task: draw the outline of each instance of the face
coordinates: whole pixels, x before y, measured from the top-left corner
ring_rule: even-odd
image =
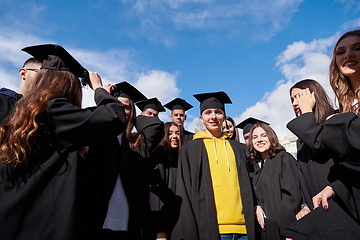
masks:
[[[38,71],[40,70],[42,64],[40,63],[30,63],[32,64],[27,64],[25,67],[20,69],[19,72],[21,79],[26,82],[24,82],[27,89],[30,89],[31,84],[33,84],[33,83]]]
[[[291,91],[291,99],[293,108],[295,112],[296,116],[298,116],[302,115],[300,108],[298,105],[297,99],[296,96],[300,93],[302,89],[298,88],[293,88]]]
[[[222,125],[224,130],[229,136],[231,139],[234,133],[234,126],[231,121],[227,120],[225,120]],[[227,129],[226,124],[226,122],[228,127]]]
[[[200,117],[200,121],[201,120],[205,127],[208,132],[221,132],[223,122],[226,117],[224,113],[221,109],[205,109]]]
[[[265,153],[269,151],[270,146],[270,142],[268,137],[264,129],[260,127],[258,127],[254,129],[252,137],[252,142],[255,149],[257,151],[261,153]]]
[[[335,58],[336,64],[340,71],[343,75],[349,77],[350,79],[353,78],[359,79],[360,77],[360,36],[350,36],[341,40],[337,46],[336,45],[335,54]]]
[[[185,111],[181,109],[174,109],[172,112],[172,116],[171,114],[170,118],[173,122],[178,124],[179,126],[183,127],[184,123],[184,122],[186,119]]]
[[[249,146],[250,141],[249,143],[250,132],[247,133],[243,135],[246,146],[249,148],[250,144]]]
[[[158,111],[155,110],[150,108],[148,108],[144,110],[141,114],[142,115],[147,116],[154,117],[158,116]]]
[[[170,147],[173,148],[179,148],[180,140],[180,131],[178,127],[172,125],[169,129],[168,135],[169,137]]]
[[[128,122],[130,118],[131,114],[131,107],[130,100],[127,98],[122,97],[118,97],[118,100],[124,105],[124,109],[126,116],[126,122]]]

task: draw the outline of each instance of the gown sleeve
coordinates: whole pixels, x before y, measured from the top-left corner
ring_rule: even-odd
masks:
[[[339,114],[332,117],[324,122],[323,127],[321,138],[322,143],[328,148],[334,152],[342,156],[353,156],[356,158],[350,159],[347,157],[347,160],[359,161],[358,155],[360,150],[360,120],[357,115],[351,112]]]
[[[104,89],[99,88],[95,90],[95,101],[98,107],[94,108],[84,109],[74,106],[67,98],[56,98],[49,101],[47,105],[47,108],[50,114],[51,120],[51,124],[53,127],[56,135],[61,139],[69,143],[84,146],[103,142],[105,138],[118,135],[126,128],[125,118],[125,114],[122,103],[112,96]]]
[[[164,123],[156,116],[157,117],[152,117],[140,115],[138,115],[135,120],[135,126],[138,131],[143,133],[145,138],[145,142],[147,149],[148,152],[150,153],[156,148],[163,138],[164,136]]]
[[[179,157],[177,177],[176,186],[176,195],[180,197],[181,201],[180,214],[178,220],[176,224],[173,232],[172,239],[198,239],[197,228],[198,224],[196,220],[195,214],[195,210],[193,209],[192,202],[193,194],[192,189],[193,189],[191,176],[192,176],[191,172],[190,161],[195,159],[188,159],[190,158],[187,146],[191,146],[186,141],[180,151]]]
[[[282,168],[280,178],[281,203],[281,210],[279,222],[280,230],[280,234],[287,236],[285,228],[295,221],[295,216],[298,212],[300,210],[300,206],[302,202],[302,195],[300,187],[300,179],[298,174],[298,170],[296,164],[296,160],[290,154],[286,152],[282,152],[281,160]]]
[[[325,149],[322,145],[321,139],[319,136],[322,130],[322,124],[318,123],[317,123],[313,112],[310,113],[306,113],[294,119],[287,124],[287,128],[292,132],[300,139],[313,151],[319,151]]]

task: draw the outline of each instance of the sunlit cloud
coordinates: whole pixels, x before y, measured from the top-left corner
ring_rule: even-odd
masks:
[[[127,81],[134,85],[148,97],[156,97],[164,103],[171,100],[179,95],[180,91],[176,85],[178,73],[170,73],[159,70],[146,70],[140,71],[135,59],[136,53],[132,50],[116,50],[114,49],[103,52],[95,52],[90,50],[70,48],[63,46],[66,49],[86,68],[99,73],[104,84],[110,83],[115,84],[122,81]],[[51,43],[51,40],[42,39],[31,34],[26,34],[16,29],[0,26],[1,35],[0,36],[0,83],[1,87],[5,87],[11,89],[16,90],[19,84],[19,76],[17,70],[21,67],[25,60],[32,56],[21,51],[22,47],[46,43]],[[83,88],[83,106],[86,107],[96,105],[93,99],[94,92],[88,87]]]
[[[281,140],[292,133],[286,129],[286,124],[295,117],[290,101],[289,90],[293,84],[304,79],[312,79],[316,80],[324,87],[331,99],[334,99],[334,95],[328,81],[328,76],[329,66],[331,59],[331,51],[333,46],[339,35],[337,32],[335,35],[325,39],[316,39],[308,43],[302,41],[291,44],[278,56],[276,65],[284,76],[284,79],[279,81],[272,91],[265,93],[262,99],[252,106],[248,108],[240,116],[233,118],[237,123],[251,116],[265,121],[271,124]]]

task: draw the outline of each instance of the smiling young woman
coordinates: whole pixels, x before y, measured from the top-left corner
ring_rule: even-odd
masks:
[[[286,239],[289,235],[286,229],[290,224],[296,221],[295,215],[300,210],[300,206],[302,202],[302,196],[300,187],[300,183],[296,161],[292,155],[286,152],[284,147],[280,145],[279,141],[276,134],[270,126],[264,123],[257,123],[250,129],[250,142],[249,147],[250,157],[249,161],[254,164],[255,174],[253,178],[253,184],[258,203],[256,207],[256,217],[263,231],[263,239]]]
[[[357,113],[359,109],[358,102],[360,98],[360,30],[356,30],[345,33],[338,41],[333,50],[332,60],[330,64],[330,83],[338,99],[339,103],[339,109],[340,113],[343,113],[353,111]]]
[[[165,134],[163,139],[157,148],[152,153],[150,159],[150,198],[152,230],[153,229],[152,234],[158,239],[169,239],[171,235],[176,218],[175,213],[178,208],[175,192],[178,164],[178,157],[181,146],[183,142],[183,132],[181,128],[177,123],[171,122],[164,123],[164,130]]]

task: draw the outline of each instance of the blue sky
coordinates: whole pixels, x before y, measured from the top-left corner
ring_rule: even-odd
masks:
[[[87,69],[99,72],[105,83],[115,83],[125,80],[135,85],[148,97],[158,97],[164,104],[176,97],[184,98],[196,107],[188,111],[187,129],[192,130],[198,122],[199,104],[192,95],[203,92],[226,91],[234,103],[227,106],[227,114],[238,122],[250,116],[257,117],[269,122],[281,138],[290,134],[285,127],[286,123],[294,117],[289,98],[289,88],[297,81],[307,78],[318,80],[327,90],[332,99],[335,99],[328,83],[328,67],[330,60],[331,50],[339,35],[349,30],[360,28],[360,3],[356,0],[241,0],[237,1],[221,0],[134,0],[50,1],[0,0],[0,86],[16,89],[19,82],[17,71],[29,56],[19,50],[24,47],[37,44],[54,43],[64,46]],[[83,106],[93,105],[92,91],[85,88]],[[163,121],[169,121],[168,112],[160,116]]]

